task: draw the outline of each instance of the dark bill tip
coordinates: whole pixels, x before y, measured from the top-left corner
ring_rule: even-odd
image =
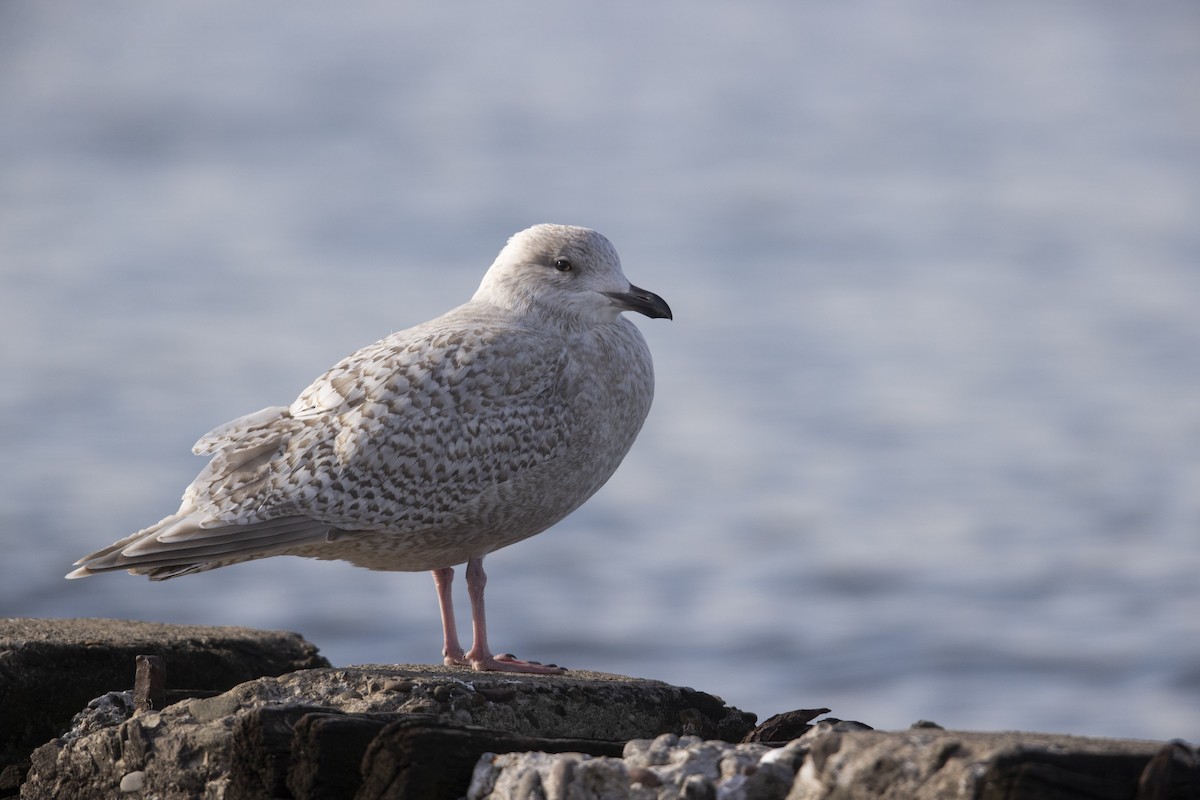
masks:
[[[631,285],[628,292],[604,292],[617,305],[623,309],[637,312],[645,315],[650,318],[660,318],[673,319],[672,311],[664,299],[653,293],[635,286]]]

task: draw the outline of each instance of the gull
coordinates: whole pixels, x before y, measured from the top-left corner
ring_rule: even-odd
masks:
[[[122,569],[157,581],[280,554],[347,562],[373,570],[432,571],[442,616],[444,663],[482,670],[558,674],[563,668],[492,652],[487,639],[483,560],[487,554],[542,532],[573,512],[609,479],[631,447],[649,411],[653,394],[653,367],[647,343],[623,311],[671,320],[673,312],[660,296],[630,284],[610,240],[590,229],[542,223],[511,236],[469,301],[436,318],[391,335],[346,357],[310,384],[290,406],[269,407],[228,422],[202,437],[192,451],[212,458],[186,490],[177,513],[77,561],[69,579]],[[453,567],[465,564],[474,640],[468,652],[460,645],[452,602]]]

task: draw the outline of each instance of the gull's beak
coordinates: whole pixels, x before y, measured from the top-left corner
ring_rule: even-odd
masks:
[[[628,292],[604,292],[616,305],[623,309],[637,312],[645,315],[650,318],[659,318],[674,319],[671,310],[667,303],[660,296],[631,284]]]

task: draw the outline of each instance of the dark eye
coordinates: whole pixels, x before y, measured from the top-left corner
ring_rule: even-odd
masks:
[[[560,272],[568,272],[572,270],[573,266],[570,260],[564,257],[555,258],[554,265],[555,269]]]

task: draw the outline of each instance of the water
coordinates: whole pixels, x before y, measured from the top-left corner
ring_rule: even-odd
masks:
[[[217,422],[291,398],[337,357],[466,299],[507,234],[539,220],[591,225],[615,240],[631,279],[670,300],[676,322],[640,321],[658,363],[657,403],[636,447],[608,487],[554,531],[488,558],[494,643],[524,656],[694,685],[760,715],[815,705],[886,728],[928,718],[949,726],[1168,738],[1200,735],[1200,12],[1193,3],[860,3],[462,4],[425,7],[210,1],[166,5],[8,2],[0,7],[0,447],[0,612],[13,616],[108,616],[301,630],[335,663],[434,661],[440,643],[434,594],[427,575],[374,574],[343,565],[276,559],[159,584],[120,575],[67,583],[60,578],[76,557],[165,515],[201,465],[189,445]]]

